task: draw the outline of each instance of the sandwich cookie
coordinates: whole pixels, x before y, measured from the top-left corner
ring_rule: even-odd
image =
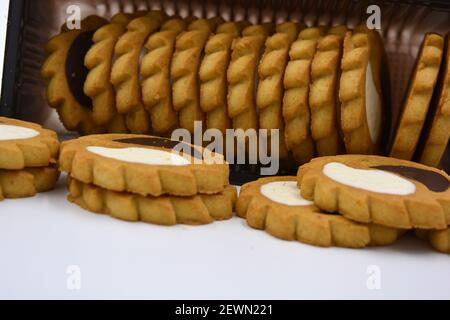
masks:
[[[283,115],[285,126],[285,140],[287,148],[292,154],[297,163],[302,164],[311,160],[315,154],[315,150],[314,143],[311,136],[310,123],[309,90],[310,82],[311,64],[317,48],[317,43],[324,33],[324,28],[311,27],[300,31],[297,39],[292,45],[289,52],[289,61],[286,67],[284,77]]]
[[[408,229],[414,228],[427,229],[445,229],[450,223],[450,182],[449,177],[444,171],[409,161],[377,156],[349,155],[315,158],[309,163],[301,166],[298,171],[298,183],[303,197],[314,202],[319,208],[328,212],[338,213],[349,219],[363,223],[372,223],[395,228]]]
[[[194,134],[194,121],[204,121],[204,114],[200,107],[199,86],[199,70],[203,53],[204,53],[204,47],[209,37],[215,30],[218,24],[224,22],[220,16],[208,19],[198,19],[190,24],[187,31],[181,33],[177,38],[175,46],[175,52],[172,61],[171,70],[173,105],[179,116],[179,126]]]
[[[424,124],[440,69],[443,52],[444,40],[442,36],[433,33],[426,34],[422,44],[410,82],[408,91],[404,101],[393,143],[390,152],[390,156],[397,158],[408,160],[412,159],[414,153]]]
[[[163,195],[192,196],[199,194],[213,194],[222,192],[229,183],[229,165],[225,161],[223,156],[203,148],[185,143],[164,138],[141,135],[106,134],[108,135],[92,135],[64,142],[61,147],[59,162],[61,170],[69,173],[71,177],[86,184],[92,184],[108,190],[120,192],[128,192],[145,196],[159,196]]]
[[[119,114],[126,114],[126,124],[128,129],[134,133],[146,133],[150,132],[151,127],[149,115],[145,109],[142,99],[139,71],[140,62],[145,42],[152,33],[159,29],[161,25],[168,17],[161,11],[152,11],[142,16],[131,20],[126,27],[127,31],[120,37],[116,44],[114,49],[115,59],[113,63],[111,75],[111,81],[114,86],[116,93],[116,106]]]
[[[90,98],[84,94],[83,88],[88,71],[84,66],[84,62],[85,56],[93,44],[92,38],[96,30],[107,23],[107,21],[97,16],[90,16],[81,21],[81,29],[68,30],[63,27],[61,33],[50,39],[46,46],[46,50],[48,55],[41,69],[41,74],[47,83],[47,99],[50,106],[56,109],[62,123],[68,130],[77,131],[83,134],[87,134],[103,132],[104,128],[96,124],[93,119],[92,102]]]
[[[236,39],[233,45],[232,50],[231,61],[227,73],[228,92],[227,96],[228,110],[228,114],[232,121],[232,125],[234,129],[241,129],[245,131],[249,129],[258,129],[258,118],[256,104],[255,88],[257,88],[257,76],[258,62],[260,59],[266,38],[271,34],[274,26],[270,23],[259,25],[252,25],[245,28],[242,32],[242,36]]]
[[[68,200],[89,211],[107,214],[115,218],[130,221],[141,221],[154,224],[164,225],[187,224],[197,225],[210,223],[217,220],[231,219],[237,196],[236,187],[228,186],[221,192],[217,194],[205,195],[195,195],[188,197],[181,197],[164,195],[159,197],[145,196],[129,193],[112,191],[98,187],[92,184],[86,184],[74,179],[69,179],[68,184],[69,191]]]
[[[343,55],[341,65],[341,74],[339,90],[339,97],[341,104],[341,116],[340,121],[347,153],[354,154],[374,154],[378,153],[383,133],[384,119],[384,112],[382,83],[387,81],[382,73],[384,61],[384,52],[381,39],[378,32],[369,29],[364,25],[358,27],[353,31],[349,31],[345,34]]]
[[[311,131],[318,156],[335,155],[343,152],[343,144],[338,120],[340,116],[337,90],[339,82],[340,66],[342,51],[343,38],[347,30],[345,26],[337,26],[328,30],[327,35],[320,39],[317,45],[317,49],[312,62],[311,69],[311,80],[309,96],[309,103],[311,111]]]
[[[150,36],[145,46],[147,50],[143,58],[140,71],[142,79],[142,97],[145,108],[150,113],[152,126],[152,130],[156,135],[165,136],[169,135],[172,130],[178,126],[178,116],[172,104],[172,99],[170,73],[170,67],[175,47],[176,37],[185,30],[189,21],[177,17],[170,19],[164,23],[159,31]]]
[[[450,136],[450,35],[447,35],[445,53],[443,65],[441,71],[441,76],[436,97],[436,105],[433,112],[431,123],[424,135],[422,145],[418,158],[419,162],[427,165],[437,167],[439,164],[445,152]]]
[[[126,30],[126,26],[130,20],[135,16],[130,14],[118,13],[111,19],[111,23],[103,26],[96,31],[92,38],[93,45],[86,54],[84,64],[89,71],[84,84],[84,93],[92,100],[92,119],[96,125],[107,127],[107,131],[119,133],[127,133],[124,115],[118,115],[115,101],[116,97],[114,88],[111,82],[111,70],[112,64],[115,59],[114,54],[114,48],[118,40]]]
[[[294,240],[313,245],[327,247],[333,246],[355,248],[361,248],[369,246],[376,246],[393,244],[402,233],[398,229],[354,222],[342,216],[323,212],[310,201],[303,198],[300,194],[295,177],[271,177],[257,180],[244,185],[241,189],[237,205],[237,212],[240,217],[246,218],[248,225],[254,228],[264,230],[275,237],[285,240]]]
[[[249,23],[245,21],[239,22],[225,22],[218,26],[215,34],[210,37],[205,46],[204,56],[199,70],[200,86],[200,106],[202,110],[206,115],[206,126],[208,129],[212,128],[220,130],[224,135],[226,130],[231,127],[231,120],[228,116],[227,105],[227,70],[230,62],[231,56],[232,45],[236,38],[240,36],[243,28],[247,27]]]
[[[290,22],[286,22],[281,24],[277,25],[275,33],[266,39],[265,46],[265,50],[260,62],[258,70],[259,80],[257,89],[256,102],[259,112],[259,128],[268,130],[268,141],[267,145],[270,146],[271,134],[271,129],[279,129],[279,155],[280,159],[284,159],[288,158],[288,152],[284,137],[284,122],[282,112],[283,88],[283,79],[289,52],[292,43],[297,37],[300,29],[300,25]]]
[[[414,230],[417,237],[430,243],[431,247],[440,252],[450,254],[450,228],[440,230]]]

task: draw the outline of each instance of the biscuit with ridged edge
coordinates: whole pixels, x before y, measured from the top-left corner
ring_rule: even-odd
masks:
[[[147,51],[142,60],[141,68],[142,84],[142,97],[145,108],[150,113],[153,132],[158,135],[166,135],[178,125],[178,116],[173,107],[171,89],[170,70],[170,66],[175,47],[176,36],[186,29],[188,22],[180,18],[171,18],[163,24],[159,31],[150,36],[145,46]]]
[[[342,45],[344,36],[347,30],[346,27],[338,26],[329,29],[326,35],[318,41],[317,48],[311,66],[311,82],[309,96],[309,103],[311,114],[311,129],[312,137],[315,143],[318,156],[335,155],[343,152],[343,143],[339,128],[339,104],[337,91],[339,82],[340,65],[342,54]]]
[[[6,198],[11,198],[9,199],[32,197],[37,193],[49,191],[53,189],[59,177],[59,172],[56,167],[49,166],[47,167],[27,168],[20,170],[6,170],[0,169],[0,201]]]
[[[23,169],[27,167],[41,167],[48,166],[56,162],[59,150],[59,142],[56,132],[43,128],[37,124],[9,118],[0,117],[0,126],[4,128],[8,128],[8,126],[21,127],[34,130],[38,135],[30,138],[14,139],[5,140],[5,136],[0,137],[0,169],[17,170]]]
[[[298,182],[303,197],[314,202],[319,208],[328,212],[337,212],[349,219],[363,223],[374,223],[380,225],[404,229],[418,228],[427,229],[442,229],[450,225],[450,201],[449,176],[444,172],[437,169],[413,162],[386,157],[370,155],[341,155],[317,158],[299,168],[298,173]],[[332,177],[330,175],[330,165],[334,166]],[[439,188],[429,183],[438,183],[434,181],[440,182]],[[364,183],[365,187],[361,187],[360,183]],[[343,182],[346,177],[350,180]],[[324,174],[324,167],[328,174]],[[347,166],[344,172],[343,165]],[[390,186],[389,192],[385,189]],[[336,167],[340,168],[338,173]],[[366,186],[370,182],[370,187]],[[359,171],[354,169],[363,169]],[[389,181],[390,185],[386,185]]]
[[[56,109],[60,119],[66,129],[73,131],[77,131],[83,134],[100,133],[105,129],[95,124],[92,117],[92,111],[88,108],[91,106],[84,106],[79,102],[71,91],[67,78],[65,67],[69,51],[72,45],[77,38],[84,33],[94,31],[108,22],[97,16],[90,16],[81,21],[81,29],[67,30],[63,28],[63,32],[51,38],[46,45],[46,50],[48,55],[41,69],[41,75],[47,83],[47,97],[48,103],[51,107]]]
[[[98,125],[107,127],[107,131],[125,133],[127,132],[124,116],[117,114],[115,103],[115,91],[110,79],[115,45],[120,37],[126,30],[126,25],[134,16],[130,14],[119,13],[111,19],[111,23],[101,27],[93,34],[93,44],[85,56],[85,65],[89,70],[84,86],[84,92],[92,101],[92,117],[94,122]],[[107,126],[112,121],[111,129]]]
[[[201,82],[200,87],[200,106],[202,110],[206,115],[206,127],[220,130],[224,135],[226,130],[231,127],[231,121],[228,116],[227,107],[227,71],[231,57],[231,48],[234,40],[240,36],[242,29],[249,25],[245,20],[238,22],[226,22],[218,26],[215,34],[211,35],[205,46],[205,53],[200,66],[199,77]]]
[[[146,197],[130,193],[110,191],[93,185],[83,183],[74,179],[69,179],[68,184],[69,191],[68,200],[87,210],[98,213],[103,213],[118,219],[130,221],[141,221],[154,224],[165,225],[186,224],[195,225],[208,224],[216,221],[229,219],[232,217],[237,195],[235,187],[227,186],[221,193],[209,195],[195,195],[190,197],[164,196],[154,197],[148,196]]]
[[[417,237],[423,240],[428,241],[431,247],[440,252],[450,254],[450,228],[440,230],[414,230]]]
[[[180,34],[176,39],[175,50],[171,65],[171,70],[173,105],[179,116],[179,126],[194,134],[194,122],[199,121],[204,122],[204,114],[200,107],[199,86],[199,70],[205,45],[209,37],[215,30],[218,24],[224,22],[220,16],[208,19],[199,19],[191,23],[186,31]]]
[[[284,122],[282,112],[283,88],[283,78],[288,58],[289,50],[293,41],[297,38],[301,26],[296,23],[290,22],[286,22],[277,25],[275,33],[266,39],[264,52],[259,63],[258,71],[259,79],[256,96],[256,104],[259,111],[259,128],[268,130],[267,140],[267,145],[271,146],[271,129],[279,129],[279,155],[280,159],[285,159],[289,156],[284,137]]]
[[[440,35],[433,33],[427,33],[424,38],[409,85],[408,91],[403,104],[396,131],[390,152],[390,156],[401,159],[410,160],[415,152],[430,104],[434,89],[437,81],[443,54],[444,39]]]
[[[312,203],[301,203],[305,205],[289,205],[275,201],[269,198],[261,192],[261,187],[276,182],[286,184],[289,191],[294,191],[297,198],[301,201],[300,191],[296,186],[296,177],[268,177],[242,185],[236,208],[237,214],[241,217],[246,219],[250,227],[263,230],[276,237],[285,240],[293,240],[317,246],[328,247],[333,246],[353,248],[363,248],[369,246],[389,245],[395,242],[402,232],[398,229],[369,224],[363,224],[352,221],[342,216],[322,212]]]
[[[256,105],[256,98],[255,93],[258,63],[260,59],[262,49],[266,39],[272,32],[275,27],[270,23],[259,25],[254,25],[246,27],[242,32],[242,36],[235,40],[232,49],[231,61],[227,73],[228,95],[227,93],[228,114],[232,121],[233,128],[245,130],[252,129],[258,129],[258,119]]]
[[[442,73],[436,99],[437,99],[437,103],[433,112],[431,123],[428,132],[424,132],[423,144],[418,157],[419,162],[431,166],[437,167],[439,164],[444,154],[450,138],[450,35],[447,35],[446,40],[446,51],[442,68]]]
[[[286,67],[284,79],[283,116],[285,123],[285,140],[288,150],[291,151],[294,158],[297,163],[302,164],[308,162],[314,157],[315,151],[314,143],[311,136],[310,121],[309,94],[311,63],[315,53],[318,40],[323,36],[326,28],[320,27],[311,27],[300,31],[297,40],[292,44],[289,54],[289,61]]]
[[[341,104],[341,116],[340,121],[347,153],[356,154],[374,154],[378,153],[382,136],[384,132],[384,112],[382,82],[388,81],[382,75],[384,51],[380,37],[377,31],[369,29],[364,25],[358,27],[353,31],[348,31],[345,37],[343,55],[341,63],[341,74],[339,90],[339,97]]]
[[[162,11],[152,11],[145,15],[131,20],[126,27],[127,31],[123,34],[117,42],[114,50],[116,58],[112,66],[111,79],[116,92],[116,107],[119,114],[126,114],[126,123],[129,130],[133,133],[148,133],[151,129],[151,125],[149,116],[143,105],[141,91],[139,72],[139,68],[141,55],[145,42],[152,33],[159,29],[162,23],[166,20],[167,16]]]
[[[183,145],[194,149],[190,150],[193,155],[182,154],[189,162],[185,165],[153,165],[120,160],[88,151],[88,147],[101,147],[110,149],[137,148],[141,151],[145,149],[156,149],[170,153],[174,152],[171,147],[162,147],[150,146],[136,143],[120,142],[114,140],[133,139],[144,139],[146,143],[160,142],[165,143],[174,143],[168,139],[143,135],[105,134],[107,135],[92,135],[68,141],[62,143],[59,161],[60,169],[69,173],[71,177],[85,183],[92,183],[100,187],[114,191],[135,193],[145,196],[158,196],[166,194],[181,196],[191,196],[199,193],[206,194],[218,193],[224,190],[225,186],[229,184],[229,165],[224,160],[223,156],[197,146],[193,146],[185,143]],[[204,155],[203,162],[194,157],[195,153]],[[181,153],[176,152],[177,157]]]

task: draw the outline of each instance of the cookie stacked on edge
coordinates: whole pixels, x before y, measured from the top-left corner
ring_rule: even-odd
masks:
[[[59,176],[59,173],[56,167],[56,162],[59,150],[59,142],[55,132],[45,129],[38,125],[33,123],[8,118],[0,117],[0,200],[7,198],[20,198],[33,196],[39,192],[44,192],[53,189]]]
[[[299,168],[297,177],[282,177],[264,178],[243,186],[237,205],[238,215],[246,218],[249,225],[258,229],[264,229],[269,233],[281,239],[294,240],[321,246],[338,246],[359,248],[367,246],[392,244],[401,235],[409,230],[414,230],[419,237],[429,240],[433,247],[442,252],[450,253],[450,177],[443,171],[410,161],[378,156],[343,155],[317,158]]]
[[[131,221],[142,221],[161,225],[186,224],[204,224],[231,218],[237,196],[236,189],[229,185],[229,167],[221,155],[213,153],[206,149],[188,144],[163,138],[143,135],[107,134],[88,136],[65,142],[61,146],[60,169],[68,173],[69,200],[90,211],[107,214],[116,218]]]

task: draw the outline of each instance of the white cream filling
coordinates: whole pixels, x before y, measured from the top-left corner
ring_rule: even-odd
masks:
[[[372,142],[375,143],[378,141],[381,134],[382,118],[382,107],[381,98],[379,93],[375,85],[373,77],[373,73],[370,61],[367,66],[366,74],[365,89],[366,94],[365,99],[367,121],[370,135]]]
[[[378,193],[404,196],[415,193],[416,187],[414,183],[393,173],[388,172],[376,169],[358,169],[352,168],[344,164],[336,162],[330,162],[323,167],[323,173],[331,179],[345,185],[356,188]]]
[[[39,132],[33,129],[19,126],[3,124],[0,124],[0,141],[13,140],[20,140],[33,138],[39,136],[40,134]]]
[[[286,205],[291,206],[308,206],[313,205],[313,202],[307,200],[301,197],[299,188],[297,187],[297,183],[294,181],[279,181],[275,182],[272,182],[265,184],[260,187],[260,191],[262,195],[275,202]]]
[[[189,160],[179,155],[172,152],[154,149],[134,147],[124,148],[111,148],[95,146],[89,146],[85,149],[90,152],[104,157],[126,162],[150,165],[161,165],[182,166],[192,164]]]

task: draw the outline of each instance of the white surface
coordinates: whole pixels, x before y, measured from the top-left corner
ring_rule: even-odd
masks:
[[[300,195],[298,186],[296,181],[277,181],[273,182],[267,183],[261,186],[260,189],[261,194],[273,201],[279,203],[286,205],[293,206],[310,206],[314,203],[305,199]]]
[[[366,117],[367,119],[369,132],[372,142],[375,143],[379,140],[381,134],[382,124],[382,113],[381,98],[379,94],[375,85],[371,63],[369,62],[367,66],[365,86],[366,94],[365,100],[366,110]]]
[[[316,298],[450,298],[450,256],[433,252],[425,243],[407,235],[394,246],[359,250],[336,248],[319,248],[294,242],[281,241],[260,231],[249,228],[244,221],[238,218],[205,226],[186,226],[164,227],[138,223],[129,223],[84,211],[65,200],[66,192],[62,180],[57,190],[28,199],[0,201],[0,298],[151,298],[166,299],[265,298],[269,299]],[[81,290],[67,289],[67,267],[77,265],[81,272]],[[367,288],[368,273],[374,264],[380,269],[381,290],[371,290]]]
[[[350,167],[342,163],[336,162],[328,162],[323,168],[323,173],[331,179],[348,186],[369,191],[383,194],[398,195],[406,195],[413,194],[416,189],[415,184],[408,180],[388,171],[373,169],[358,169]]]

